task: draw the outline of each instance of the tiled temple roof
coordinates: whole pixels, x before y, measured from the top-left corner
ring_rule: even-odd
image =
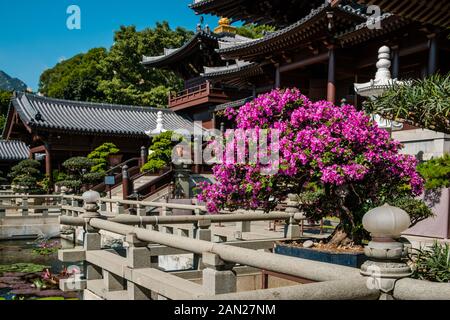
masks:
[[[259,64],[250,62],[241,61],[237,60],[235,64],[230,65],[221,67],[204,67],[204,71],[201,75],[206,78],[212,78],[217,76],[221,76],[231,74],[235,74],[241,72],[245,72],[251,70],[260,68]]]
[[[188,6],[198,14],[209,14],[229,18],[234,21],[239,20],[245,23],[267,24],[279,27],[284,27],[296,21],[298,17],[308,13],[313,8],[325,2],[322,0],[293,0],[271,1],[239,0],[190,0],[193,2]]]
[[[316,28],[325,28],[327,24],[322,20],[327,18],[326,16],[328,12],[332,11],[338,14],[343,19],[350,21],[354,21],[354,25],[362,22],[368,19],[366,15],[348,5],[342,6],[331,7],[330,4],[325,3],[320,6],[301,19],[285,28],[274,32],[269,33],[263,37],[256,40],[247,42],[218,49],[217,51],[226,58],[231,58],[240,56],[244,54],[244,52],[254,52],[251,54],[261,54],[266,52],[270,52],[279,47],[289,46],[289,41],[285,40],[290,38],[297,39],[292,41],[301,41],[315,33],[310,30]]]
[[[381,28],[369,28],[370,24],[367,22],[362,23],[358,25],[354,28],[346,31],[337,36],[337,38],[342,45],[350,44],[355,44],[366,41],[373,38],[389,33],[411,23],[411,20],[405,19],[391,13],[384,13],[379,17],[370,22],[372,24],[377,23],[381,23]]]
[[[193,38],[192,38],[181,47],[172,49],[164,49],[164,54],[157,56],[144,56],[142,63],[143,64],[149,67],[159,67],[173,62],[180,61],[185,57],[190,54],[199,46],[200,42],[199,40],[208,40],[216,43],[215,44],[216,48],[218,48],[222,45],[230,45],[246,43],[252,40],[250,39],[239,35],[223,33],[223,34],[208,33],[204,31],[200,31],[195,34]]]
[[[219,105],[216,106],[214,110],[216,112],[224,110],[228,108],[238,108],[249,102],[253,100],[255,98],[252,96],[250,97],[249,97],[231,102]]]
[[[422,0],[418,1],[404,0],[392,0],[388,1],[382,0],[358,0],[358,2],[367,5],[375,5],[380,7],[384,11],[393,13],[401,17],[415,21],[446,28],[450,27],[450,2],[441,0]]]
[[[43,97],[35,95],[23,93],[17,93],[12,101],[12,105],[17,112],[21,120],[29,127],[42,130],[51,130],[87,134],[127,136],[136,136],[140,137],[145,136],[145,131],[156,129],[157,119],[157,115],[159,111],[163,112],[163,121],[164,129],[171,131],[178,129],[185,129],[193,132],[193,123],[170,110],[147,107],[130,106],[83,102],[62,100]]]
[[[0,140],[0,161],[20,161],[29,158],[29,149],[27,145],[22,141],[8,140]]]

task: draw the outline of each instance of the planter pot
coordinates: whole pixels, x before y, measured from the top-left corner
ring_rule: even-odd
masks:
[[[117,155],[110,155],[108,158],[109,165],[112,167],[116,167],[117,166],[121,163],[122,163],[123,155],[119,154],[115,154]]]
[[[363,263],[368,260],[364,253],[356,253],[328,252],[307,248],[294,247],[292,246],[281,244],[277,244],[275,248],[275,253],[278,254],[294,257],[316,261],[340,265],[357,268],[360,268]]]

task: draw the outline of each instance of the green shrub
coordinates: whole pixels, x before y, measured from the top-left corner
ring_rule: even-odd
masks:
[[[118,154],[120,151],[115,144],[111,143],[104,143],[87,156],[87,158],[95,162],[91,169],[91,172],[96,173],[103,172],[107,171],[108,167],[108,160],[110,155]]]
[[[43,190],[39,183],[43,178],[43,175],[40,170],[41,165],[38,161],[29,159],[20,162],[20,163],[12,168],[8,176],[12,179],[13,191],[17,193],[38,194],[43,192]]]
[[[445,154],[444,156],[439,158],[433,159],[422,164],[417,167],[419,172],[425,180],[425,188],[428,190],[433,190],[450,187],[450,154]]]
[[[450,133],[450,73],[446,75],[441,75],[437,74],[425,79],[414,80],[411,85],[400,85],[388,90],[380,97],[374,100],[368,100],[365,105],[368,112],[378,114],[387,119],[408,123],[412,125],[442,132]]]
[[[166,167],[171,163],[172,159],[172,154],[173,148],[183,139],[181,137],[175,141],[172,141],[173,132],[167,131],[156,136],[152,138],[150,149],[150,153],[148,158],[148,162],[140,169],[144,172],[155,172],[160,170]]]
[[[410,255],[410,259],[413,264],[413,278],[427,281],[449,283],[450,281],[450,244],[440,244],[436,241],[430,248],[418,249],[413,249],[413,251]]]

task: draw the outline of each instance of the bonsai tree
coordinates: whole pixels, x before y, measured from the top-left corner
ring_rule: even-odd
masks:
[[[91,173],[92,168],[95,164],[95,162],[85,157],[75,157],[67,160],[63,163],[63,167],[64,167],[66,171],[66,175],[64,176],[64,180],[57,182],[57,185],[66,187],[72,190],[76,193],[80,192],[84,184],[90,184],[102,179],[104,173]]]
[[[238,130],[255,130],[260,137],[265,129],[269,138],[274,133],[279,133],[279,139],[270,138],[267,143],[268,149],[273,151],[279,149],[280,159],[269,159],[266,165],[262,160],[255,164],[248,160],[248,149],[245,155],[247,160],[244,164],[230,161],[217,165],[213,168],[216,184],[203,183],[200,187],[202,191],[198,199],[205,202],[209,211],[215,213],[224,208],[263,209],[267,212],[274,209],[279,202],[284,200],[288,194],[298,194],[301,208],[309,219],[317,221],[331,215],[339,217],[340,222],[330,242],[336,244],[347,242],[361,243],[367,236],[362,227],[362,217],[371,208],[402,197],[411,198],[423,192],[423,180],[416,170],[417,161],[414,157],[400,154],[401,144],[391,139],[388,132],[379,128],[368,116],[349,105],[339,107],[325,101],[312,102],[295,88],[286,90],[276,90],[258,97],[253,101],[246,104],[237,112],[231,109],[227,111],[228,118],[236,120]],[[241,137],[250,147],[259,137],[245,134]],[[260,151],[259,160],[267,158]],[[420,216],[416,221],[425,218]]]
[[[91,169],[91,172],[96,173],[103,173],[107,171],[108,167],[108,160],[111,155],[118,154],[120,151],[115,144],[111,143],[104,143],[87,156],[87,158],[95,162]]]
[[[396,86],[387,91],[380,97],[374,100],[367,101],[365,105],[368,112],[375,113],[380,115],[387,119],[403,122],[416,126],[446,133],[450,133],[450,73],[446,75],[434,75],[423,80],[414,80],[411,85],[406,85]]]
[[[24,160],[12,168],[9,174],[9,176],[12,180],[13,191],[17,193],[36,194],[42,193],[43,190],[39,183],[43,178],[43,175],[40,170],[41,165],[38,161],[34,160]]]
[[[172,160],[172,155],[173,149],[182,139],[181,137],[175,141],[171,141],[174,134],[172,131],[167,131],[156,136],[152,137],[152,141],[149,150],[150,150],[148,158],[148,161],[141,169],[142,172],[156,172],[160,170],[169,166]]]

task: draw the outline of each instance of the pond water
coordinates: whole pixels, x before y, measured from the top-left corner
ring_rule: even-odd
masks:
[[[28,264],[48,266],[52,274],[59,274],[64,269],[64,265],[58,260],[57,252],[47,255],[40,255],[33,252],[36,247],[36,243],[32,240],[15,240],[13,241],[0,241],[0,266],[9,266],[15,264]],[[9,299],[13,297],[10,293],[10,289],[4,289],[0,288],[0,298]],[[73,244],[71,242],[61,239],[52,241],[57,241],[62,248],[73,248]]]

